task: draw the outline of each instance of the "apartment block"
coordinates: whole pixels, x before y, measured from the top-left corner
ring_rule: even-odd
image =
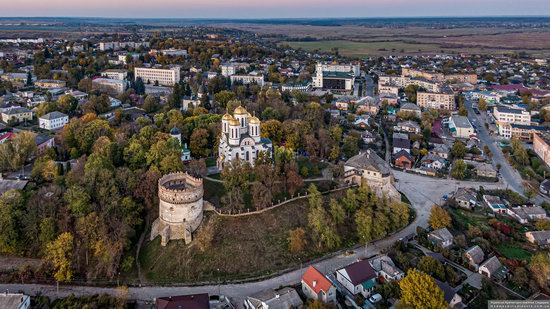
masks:
[[[450,92],[417,92],[417,105],[424,109],[436,109],[449,110],[451,111],[456,109],[456,106],[454,93]]]
[[[166,86],[172,86],[180,81],[180,66],[176,66],[168,69],[146,68],[135,68],[135,79],[141,78],[145,83],[149,83],[153,84],[157,81],[159,85]]]

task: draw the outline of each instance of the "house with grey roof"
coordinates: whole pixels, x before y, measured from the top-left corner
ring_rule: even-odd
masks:
[[[497,257],[493,256],[485,261],[479,266],[478,273],[487,277],[494,280],[499,281],[506,279],[509,271],[505,266],[503,266]]]
[[[476,245],[472,247],[471,247],[464,252],[464,256],[468,261],[469,265],[475,268],[476,272],[478,270],[480,262],[481,263],[485,259],[485,255],[482,249],[477,245]]]
[[[395,281],[400,280],[406,275],[403,271],[397,267],[389,256],[385,255],[381,255],[373,258],[368,261],[380,279],[380,277],[387,281]]]
[[[507,214],[522,224],[527,224],[528,222],[547,218],[547,214],[544,208],[540,206],[534,205],[523,205],[525,206],[512,207],[507,210]]]
[[[302,308],[303,303],[300,297],[295,289],[286,287],[281,289],[270,289],[262,291],[247,297],[244,301],[244,308],[251,309],[287,309],[292,307],[297,308]]]
[[[31,301],[30,296],[24,294],[18,293],[11,293],[7,291],[0,294],[0,308],[5,309],[26,309],[31,307]]]
[[[69,122],[69,118],[66,114],[56,111],[54,111],[39,117],[39,127],[43,129],[53,131],[53,130],[57,130],[62,128]]]
[[[525,233],[526,237],[528,241],[539,246],[539,247],[546,248],[550,248],[550,230],[546,230],[542,231],[530,231]]]
[[[461,303],[462,301],[462,297],[458,294],[456,289],[451,287],[448,283],[444,282],[442,282],[436,279],[435,281],[438,286],[443,292],[445,301],[449,304],[449,308],[463,308]]]
[[[389,166],[389,164],[374,152],[369,149],[365,152],[359,154],[347,160],[344,166],[344,179],[346,183],[359,185],[365,183],[379,196],[385,194],[388,198],[393,199],[400,200],[401,196],[393,184],[394,182],[393,175]]]
[[[405,112],[414,114],[418,118],[422,117],[421,116],[421,109],[418,105],[411,103],[406,103],[402,105],[401,106],[399,110],[401,112]]]
[[[469,188],[458,188],[458,189],[452,198],[454,199],[458,207],[459,207],[467,209],[473,209],[477,204],[477,194],[473,189]]]
[[[433,231],[429,233],[427,237],[430,242],[432,242],[433,245],[438,246],[442,248],[446,248],[452,245],[454,238],[447,228],[442,228]]]

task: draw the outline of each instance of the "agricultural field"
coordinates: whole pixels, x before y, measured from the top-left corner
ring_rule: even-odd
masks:
[[[312,52],[316,51],[325,52],[333,52],[336,47],[339,53],[345,56],[363,58],[361,57],[397,54],[434,53],[442,51],[438,44],[427,44],[409,43],[401,41],[379,42],[361,42],[342,40],[334,40],[332,41],[314,41],[310,42],[294,41],[285,41],[279,44],[282,45],[288,45],[296,50],[300,48]]]

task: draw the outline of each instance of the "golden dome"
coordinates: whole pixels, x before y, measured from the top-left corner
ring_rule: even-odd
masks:
[[[230,126],[240,126],[240,122],[239,121],[235,119],[231,119],[229,122]]]
[[[260,120],[257,117],[253,116],[255,117],[251,117],[249,121],[249,124],[260,124]]]
[[[230,120],[234,119],[232,115],[231,117],[231,115],[227,113],[223,115],[222,120]]]
[[[244,115],[248,114],[247,110],[243,107],[241,106],[239,106],[235,109],[234,114],[237,115]]]

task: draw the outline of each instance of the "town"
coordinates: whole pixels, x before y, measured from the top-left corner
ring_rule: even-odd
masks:
[[[112,32],[92,31],[75,35],[0,39],[0,304],[1,308],[486,308],[491,300],[550,302],[550,65],[548,56],[528,54],[442,53],[357,57],[332,52],[297,49],[246,30],[205,25]],[[22,26],[0,20],[0,38],[4,27]]]

